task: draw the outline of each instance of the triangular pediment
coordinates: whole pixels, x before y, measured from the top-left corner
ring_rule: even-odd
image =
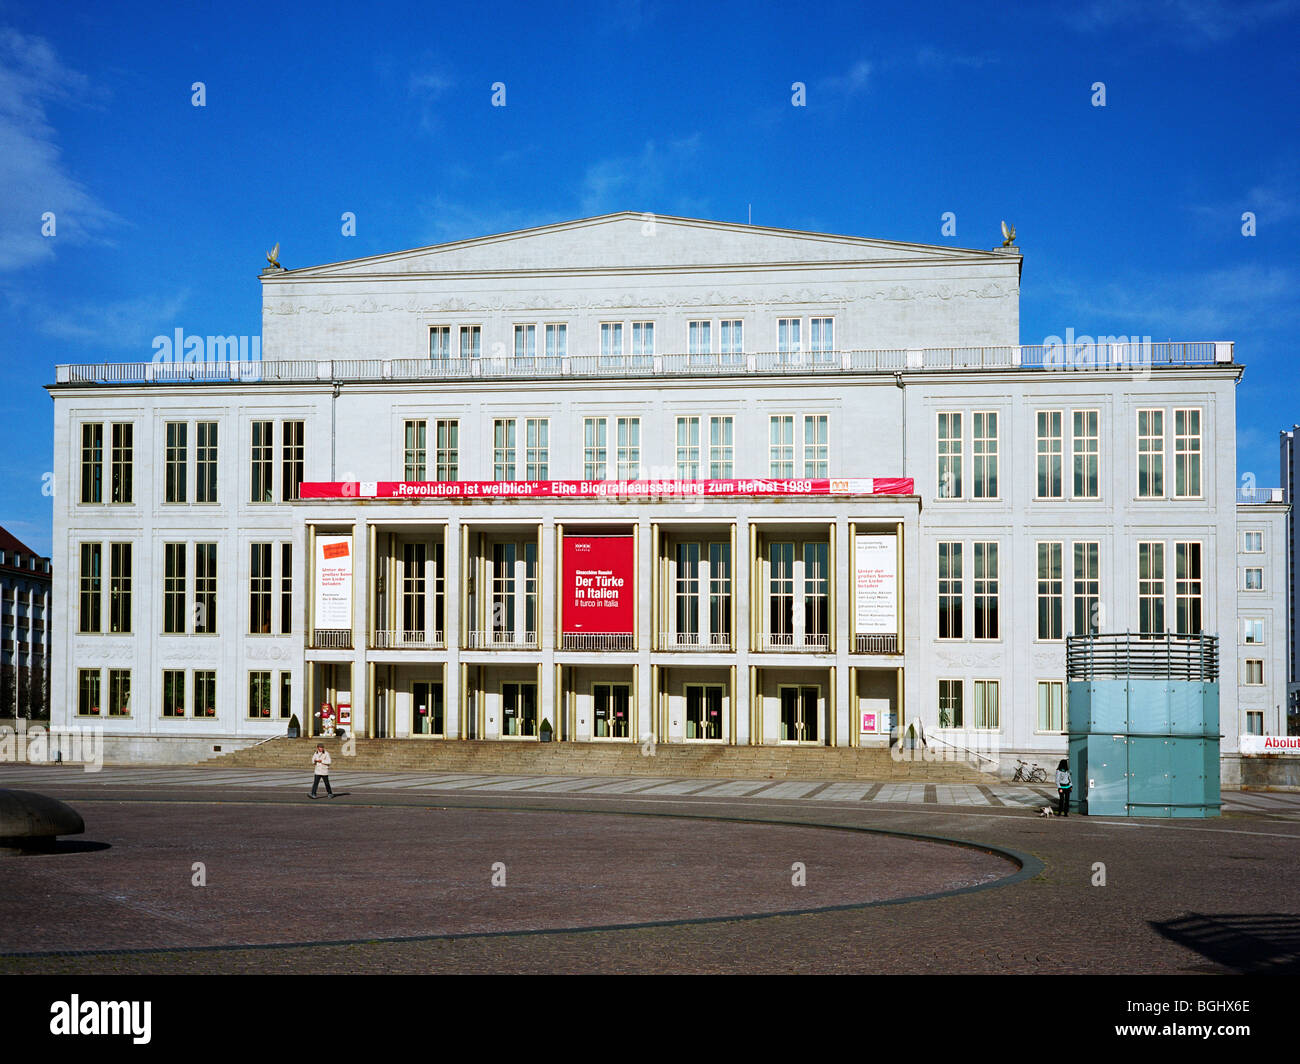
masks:
[[[956,263],[1005,262],[1005,258],[992,252],[648,214],[628,211],[341,262],[262,275],[271,279],[296,280],[547,271],[609,271],[753,267],[808,264],[950,265]]]

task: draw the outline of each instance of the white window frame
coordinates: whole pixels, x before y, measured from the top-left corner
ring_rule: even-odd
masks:
[[[971,412],[972,444],[972,499],[995,500],[999,499],[999,436],[1000,428],[998,411],[981,410]],[[992,433],[988,432],[991,420]],[[990,482],[993,490],[989,492]],[[985,432],[980,434],[981,427]]]
[[[1244,659],[1242,685],[1252,687],[1265,686],[1264,659],[1254,658]],[[1250,677],[1252,665],[1257,667],[1259,677],[1258,681],[1252,681]]]
[[[1101,463],[1100,459],[1101,413],[1098,408],[1071,410],[1071,476],[1072,498],[1093,500],[1101,498]],[[1094,492],[1090,494],[1077,492],[1081,462],[1083,466],[1083,484],[1087,487],[1089,461],[1093,466]],[[1081,435],[1076,429],[1076,419],[1082,417],[1085,431]],[[1095,419],[1095,433],[1087,433],[1089,417]]]
[[[1243,573],[1241,590],[1252,592],[1264,592],[1263,571],[1263,567],[1258,567],[1248,566],[1243,568]],[[1250,587],[1250,573],[1259,573],[1258,587]]]
[[[1174,477],[1172,497],[1178,499],[1200,499],[1204,497],[1204,410],[1200,407],[1178,407],[1173,410]],[[1194,468],[1196,492],[1179,493],[1180,469],[1183,473],[1184,479],[1188,479]],[[1183,414],[1184,428],[1190,423],[1193,414],[1195,418],[1196,432],[1178,432],[1179,416]]]
[[[1035,734],[1064,734],[1067,728],[1066,686],[1063,681],[1050,679],[1046,680],[1036,680],[1036,694],[1035,707],[1036,717]],[[1042,696],[1044,688],[1055,688],[1058,698],[1059,728],[1044,727]],[[1050,699],[1051,695],[1049,690],[1049,704],[1048,709],[1049,719],[1051,712]]]
[[[1065,411],[1058,409],[1035,410],[1036,445],[1035,480],[1035,501],[1064,499],[1064,429]]]
[[[963,482],[964,424],[962,411],[941,410],[936,412],[935,430],[936,480],[935,498],[946,500],[963,498]],[[946,471],[955,483],[955,490],[945,492],[944,481]],[[948,436],[940,434],[946,419],[950,432]],[[945,462],[949,463],[949,469],[945,471]],[[955,424],[955,436],[951,431]]]
[[[1264,549],[1263,542],[1263,530],[1243,530],[1243,542],[1242,553],[1263,553]],[[1258,546],[1254,547],[1251,546],[1251,537],[1257,537]]]
[[[1138,408],[1135,413],[1135,432],[1136,446],[1135,479],[1134,483],[1136,498],[1141,500],[1154,499],[1163,499],[1167,497],[1166,456],[1166,446],[1165,409],[1158,408]],[[1142,492],[1142,463],[1144,457],[1158,463],[1160,478],[1160,491]],[[1142,415],[1158,415],[1160,423],[1160,433],[1150,432],[1145,434],[1141,433]],[[1158,440],[1158,447],[1149,445]],[[1144,440],[1148,444],[1144,451]],[[1151,418],[1147,420],[1150,428]]]

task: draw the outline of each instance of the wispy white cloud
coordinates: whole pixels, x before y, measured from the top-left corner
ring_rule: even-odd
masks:
[[[4,197],[0,209],[0,271],[10,271],[53,259],[60,244],[81,244],[105,238],[107,232],[122,221],[93,195],[66,167],[47,110],[52,103],[82,104],[91,91],[86,77],[64,65],[46,40],[8,28],[0,28],[0,186]],[[42,235],[42,218],[48,211],[54,214],[54,236]]]
[[[650,210],[667,208],[685,213],[697,213],[706,207],[703,199],[684,194],[682,189],[693,186],[691,170],[697,165],[702,137],[697,133],[691,136],[661,144],[648,140],[638,154],[606,158],[589,165],[581,183],[580,211],[585,216],[624,210]]]
[[[151,342],[156,335],[170,335],[175,328],[184,324],[179,318],[189,299],[188,290],[169,295],[152,294],[132,299],[86,302],[56,306],[43,305],[28,307],[34,329],[53,339],[69,343],[83,343],[96,352],[107,347],[137,351],[140,360],[148,360],[152,353]]]
[[[439,102],[455,85],[454,80],[433,59],[427,59],[419,69],[409,74],[406,92],[417,110],[419,128],[426,133],[436,133],[440,127],[438,112]]]
[[[1080,32],[1091,33],[1130,29],[1156,33],[1192,46],[1221,43],[1242,33],[1252,32],[1296,14],[1300,7],[1298,0],[1147,0],[1138,4],[1128,0],[1092,0],[1088,3],[1064,5],[1058,9],[1062,22]]]
[[[1102,284],[1086,284],[1073,281],[1049,282],[1046,287],[1062,321],[1053,331],[1062,336],[1068,326],[1078,334],[1149,335],[1156,339],[1207,340],[1235,340],[1243,331],[1290,313],[1292,321],[1300,304],[1300,272],[1292,268],[1245,264],[1196,273],[1169,275],[1127,275]]]
[[[873,64],[865,59],[859,59],[848,70],[842,73],[825,76],[814,83],[814,88],[818,93],[841,98],[853,97],[863,94],[869,89],[873,71]]]

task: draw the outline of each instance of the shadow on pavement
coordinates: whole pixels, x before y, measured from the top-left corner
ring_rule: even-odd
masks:
[[[1150,923],[1164,937],[1197,953],[1214,963],[1230,968],[1239,973],[1264,974],[1300,974],[1300,914],[1266,914],[1248,915],[1191,913],[1176,920]]]

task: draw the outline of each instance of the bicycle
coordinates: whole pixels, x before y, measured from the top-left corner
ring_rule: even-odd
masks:
[[[1043,783],[1047,781],[1046,771],[1035,763],[1028,770],[1024,761],[1017,759],[1017,769],[1013,777],[1013,782]]]

